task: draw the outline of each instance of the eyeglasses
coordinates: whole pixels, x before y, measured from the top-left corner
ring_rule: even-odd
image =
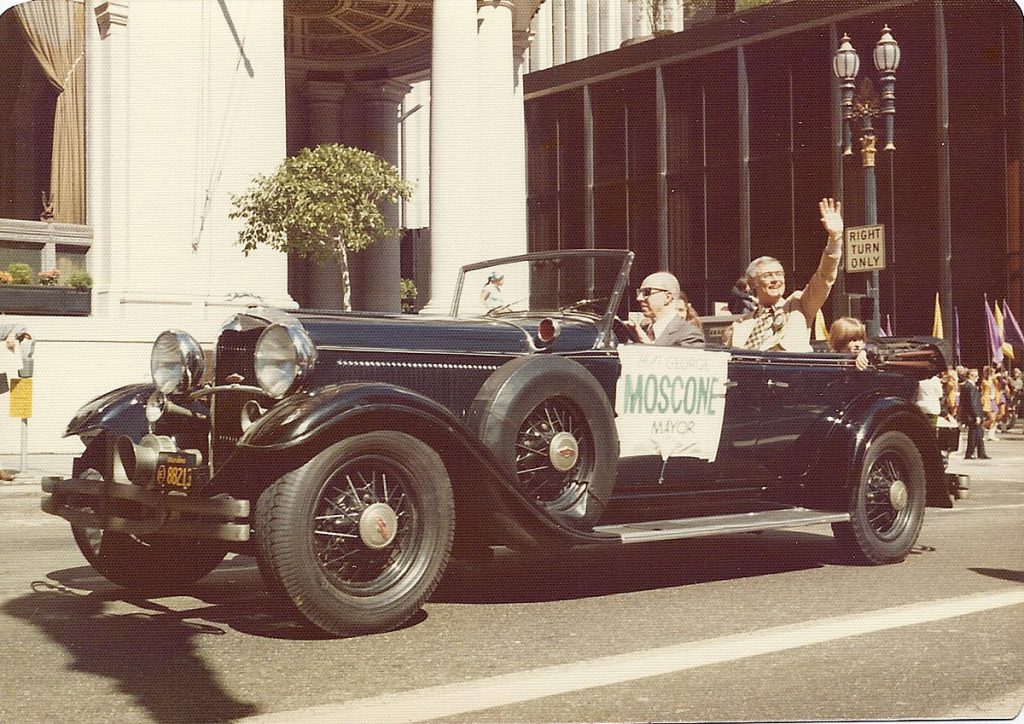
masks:
[[[648,287],[641,287],[636,290],[636,295],[638,299],[645,299],[651,297],[653,294],[661,292],[668,292],[669,290],[660,288]]]

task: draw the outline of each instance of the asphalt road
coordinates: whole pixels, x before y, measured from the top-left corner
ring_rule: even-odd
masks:
[[[903,564],[880,567],[851,566],[840,560],[827,527],[622,548],[614,552],[528,559],[502,550],[492,560],[459,563],[411,625],[387,634],[339,640],[313,634],[270,607],[251,558],[233,557],[207,578],[172,597],[131,597],[106,582],[85,565],[64,522],[38,512],[38,493],[25,486],[0,487],[0,628],[5,654],[0,670],[0,722],[178,722],[254,718],[265,721],[390,721],[517,722],[990,718],[1015,717],[1024,702],[1024,441],[1020,436],[990,444],[993,461],[953,461],[953,467],[972,473],[971,494],[951,511],[929,509],[918,547]]]

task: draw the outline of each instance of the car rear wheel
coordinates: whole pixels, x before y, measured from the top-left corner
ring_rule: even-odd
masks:
[[[355,635],[395,629],[413,615],[433,592],[447,566],[454,537],[454,498],[446,469],[438,454],[420,440],[401,432],[379,431],[353,437],[330,446],[300,468],[281,477],[261,494],[256,505],[255,534],[261,570],[270,578],[271,590],[285,594],[299,613],[313,625],[335,636]]]
[[[849,503],[850,523],[833,523],[833,531],[840,546],[858,562],[876,565],[901,561],[907,556],[915,543],[923,523],[926,495],[926,480],[921,455],[909,437],[899,431],[890,431],[878,436],[872,443],[865,457],[857,485],[851,489]]]
[[[487,381],[478,393],[470,412],[470,420],[476,427],[479,438],[509,470],[517,490],[558,521],[577,530],[589,530],[599,518],[614,486],[618,454],[618,439],[607,395],[590,372],[577,362],[565,358],[532,356],[517,359],[502,366]]]

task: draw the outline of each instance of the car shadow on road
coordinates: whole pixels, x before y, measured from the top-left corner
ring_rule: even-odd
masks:
[[[30,593],[5,602],[3,612],[34,626],[66,651],[69,670],[91,674],[115,683],[117,690],[132,697],[154,722],[204,721],[228,721],[260,713],[259,707],[235,697],[220,684],[218,673],[205,662],[197,642],[204,636],[226,636],[230,630],[267,638],[303,641],[332,638],[300,622],[289,607],[279,604],[266,592],[252,559],[241,556],[228,560],[201,581],[170,592],[148,595],[115,587],[88,566],[57,570],[32,583]]]
[[[832,536],[800,532],[768,532],[696,539],[544,554],[525,554],[498,548],[489,555],[478,552],[467,558],[456,558],[431,601],[449,603],[511,603],[544,602],[611,595],[816,568],[829,564],[845,564]]]

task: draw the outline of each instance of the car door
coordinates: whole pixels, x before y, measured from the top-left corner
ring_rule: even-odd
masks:
[[[765,468],[757,453],[757,446],[760,438],[765,392],[765,374],[763,354],[759,352],[732,348],[730,361],[725,403],[725,413],[717,459],[714,464],[713,476],[716,490],[742,494],[755,494],[765,482]]]
[[[834,423],[834,412],[842,407],[842,402],[851,393],[846,382],[849,371],[838,356],[808,353],[771,352],[766,355],[764,369],[762,416],[762,427],[756,448],[756,455],[771,480],[793,481],[822,454],[821,443],[825,430]]]

